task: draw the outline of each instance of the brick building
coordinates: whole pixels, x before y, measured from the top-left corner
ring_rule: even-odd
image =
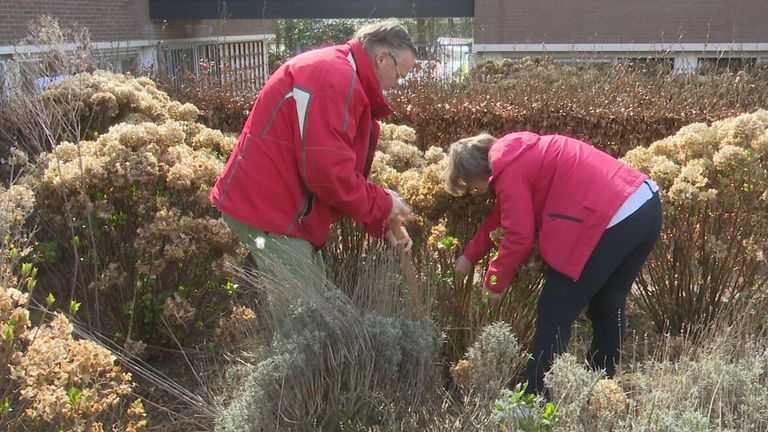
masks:
[[[273,14],[273,18],[293,14],[297,17],[326,17],[330,14],[345,13],[348,18],[364,13],[366,18],[384,12],[410,18],[416,10],[422,16],[444,16],[448,13],[474,14],[474,42],[460,47],[457,55],[462,62],[502,57],[551,56],[558,60],[609,61],[626,58],[660,60],[671,65],[678,71],[691,71],[704,62],[717,64],[725,60],[739,66],[768,61],[768,0],[649,0],[642,2],[627,0],[441,0],[325,0],[312,3],[297,0],[263,3],[262,8],[245,0],[230,0],[231,17],[225,20],[208,19],[184,20],[170,18],[166,21],[150,19],[150,0],[0,0],[0,61],[25,48],[13,45],[26,33],[26,23],[44,13],[51,15],[65,25],[76,22],[90,29],[94,47],[119,59],[118,70],[134,67],[176,67],[183,63],[194,68],[200,58],[214,56],[236,67],[257,67],[260,74],[266,75],[266,41],[275,31],[275,21],[239,18]],[[155,4],[165,4],[169,16],[211,17],[217,9],[209,7],[204,12],[200,4],[216,2],[195,2],[186,10],[184,1],[154,0]]]
[[[512,0],[474,0],[474,41],[473,50],[478,59],[503,57],[514,58],[545,55],[564,60],[598,60],[609,61],[624,58],[665,58],[674,63],[674,68],[679,71],[694,70],[699,63],[727,59],[743,64],[768,61],[768,0],[614,0],[540,0],[534,1]]]
[[[266,42],[275,32],[274,20],[248,19],[216,19],[159,21],[150,19],[149,0],[0,0],[0,72],[4,61],[13,58],[16,54],[33,52],[42,48],[21,45],[17,43],[28,33],[28,24],[43,15],[48,15],[56,19],[62,27],[83,26],[89,30],[93,51],[113,69],[120,71],[179,67],[182,63],[195,69],[199,60],[207,57],[231,68],[248,69],[256,85],[268,74]]]

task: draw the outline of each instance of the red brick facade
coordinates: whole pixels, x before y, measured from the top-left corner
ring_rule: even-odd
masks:
[[[768,43],[768,0],[524,0],[475,0],[474,41],[480,44],[546,44],[593,43],[601,44],[664,43]]]
[[[75,24],[89,28],[92,42],[206,37],[274,33],[275,21],[261,20],[205,20],[164,23],[149,20],[149,0],[0,0],[0,45],[13,45],[28,33],[28,23],[45,13],[57,19],[63,27]]]

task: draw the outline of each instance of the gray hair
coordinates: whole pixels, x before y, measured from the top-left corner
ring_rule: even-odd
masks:
[[[468,182],[487,180],[491,173],[491,169],[488,157],[488,152],[492,144],[496,141],[495,137],[486,133],[462,139],[452,144],[449,149],[448,165],[443,173],[444,185],[447,192],[454,196],[460,196],[466,194]]]
[[[364,48],[372,56],[379,48],[389,48],[398,51],[405,49],[411,50],[415,56],[417,51],[407,30],[396,20],[387,20],[366,25],[359,29],[356,33],[354,37],[360,40]]]

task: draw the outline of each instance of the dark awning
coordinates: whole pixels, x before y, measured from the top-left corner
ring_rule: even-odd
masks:
[[[442,17],[470,17],[474,15],[474,0],[228,0],[224,2],[217,0],[149,0],[150,18],[154,20],[180,20],[217,19],[223,16],[232,19],[248,19],[313,18],[383,18],[388,17],[411,18]],[[222,5],[227,5],[222,15]]]

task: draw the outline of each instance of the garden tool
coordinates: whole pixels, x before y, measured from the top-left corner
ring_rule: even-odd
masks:
[[[415,268],[410,258],[404,249],[403,245],[399,244],[398,247],[400,267],[403,277],[408,288],[410,298],[412,306],[413,318],[417,320],[424,316],[426,312],[420,294]],[[390,228],[397,241],[400,242],[403,238],[400,221],[396,219],[390,219]]]

